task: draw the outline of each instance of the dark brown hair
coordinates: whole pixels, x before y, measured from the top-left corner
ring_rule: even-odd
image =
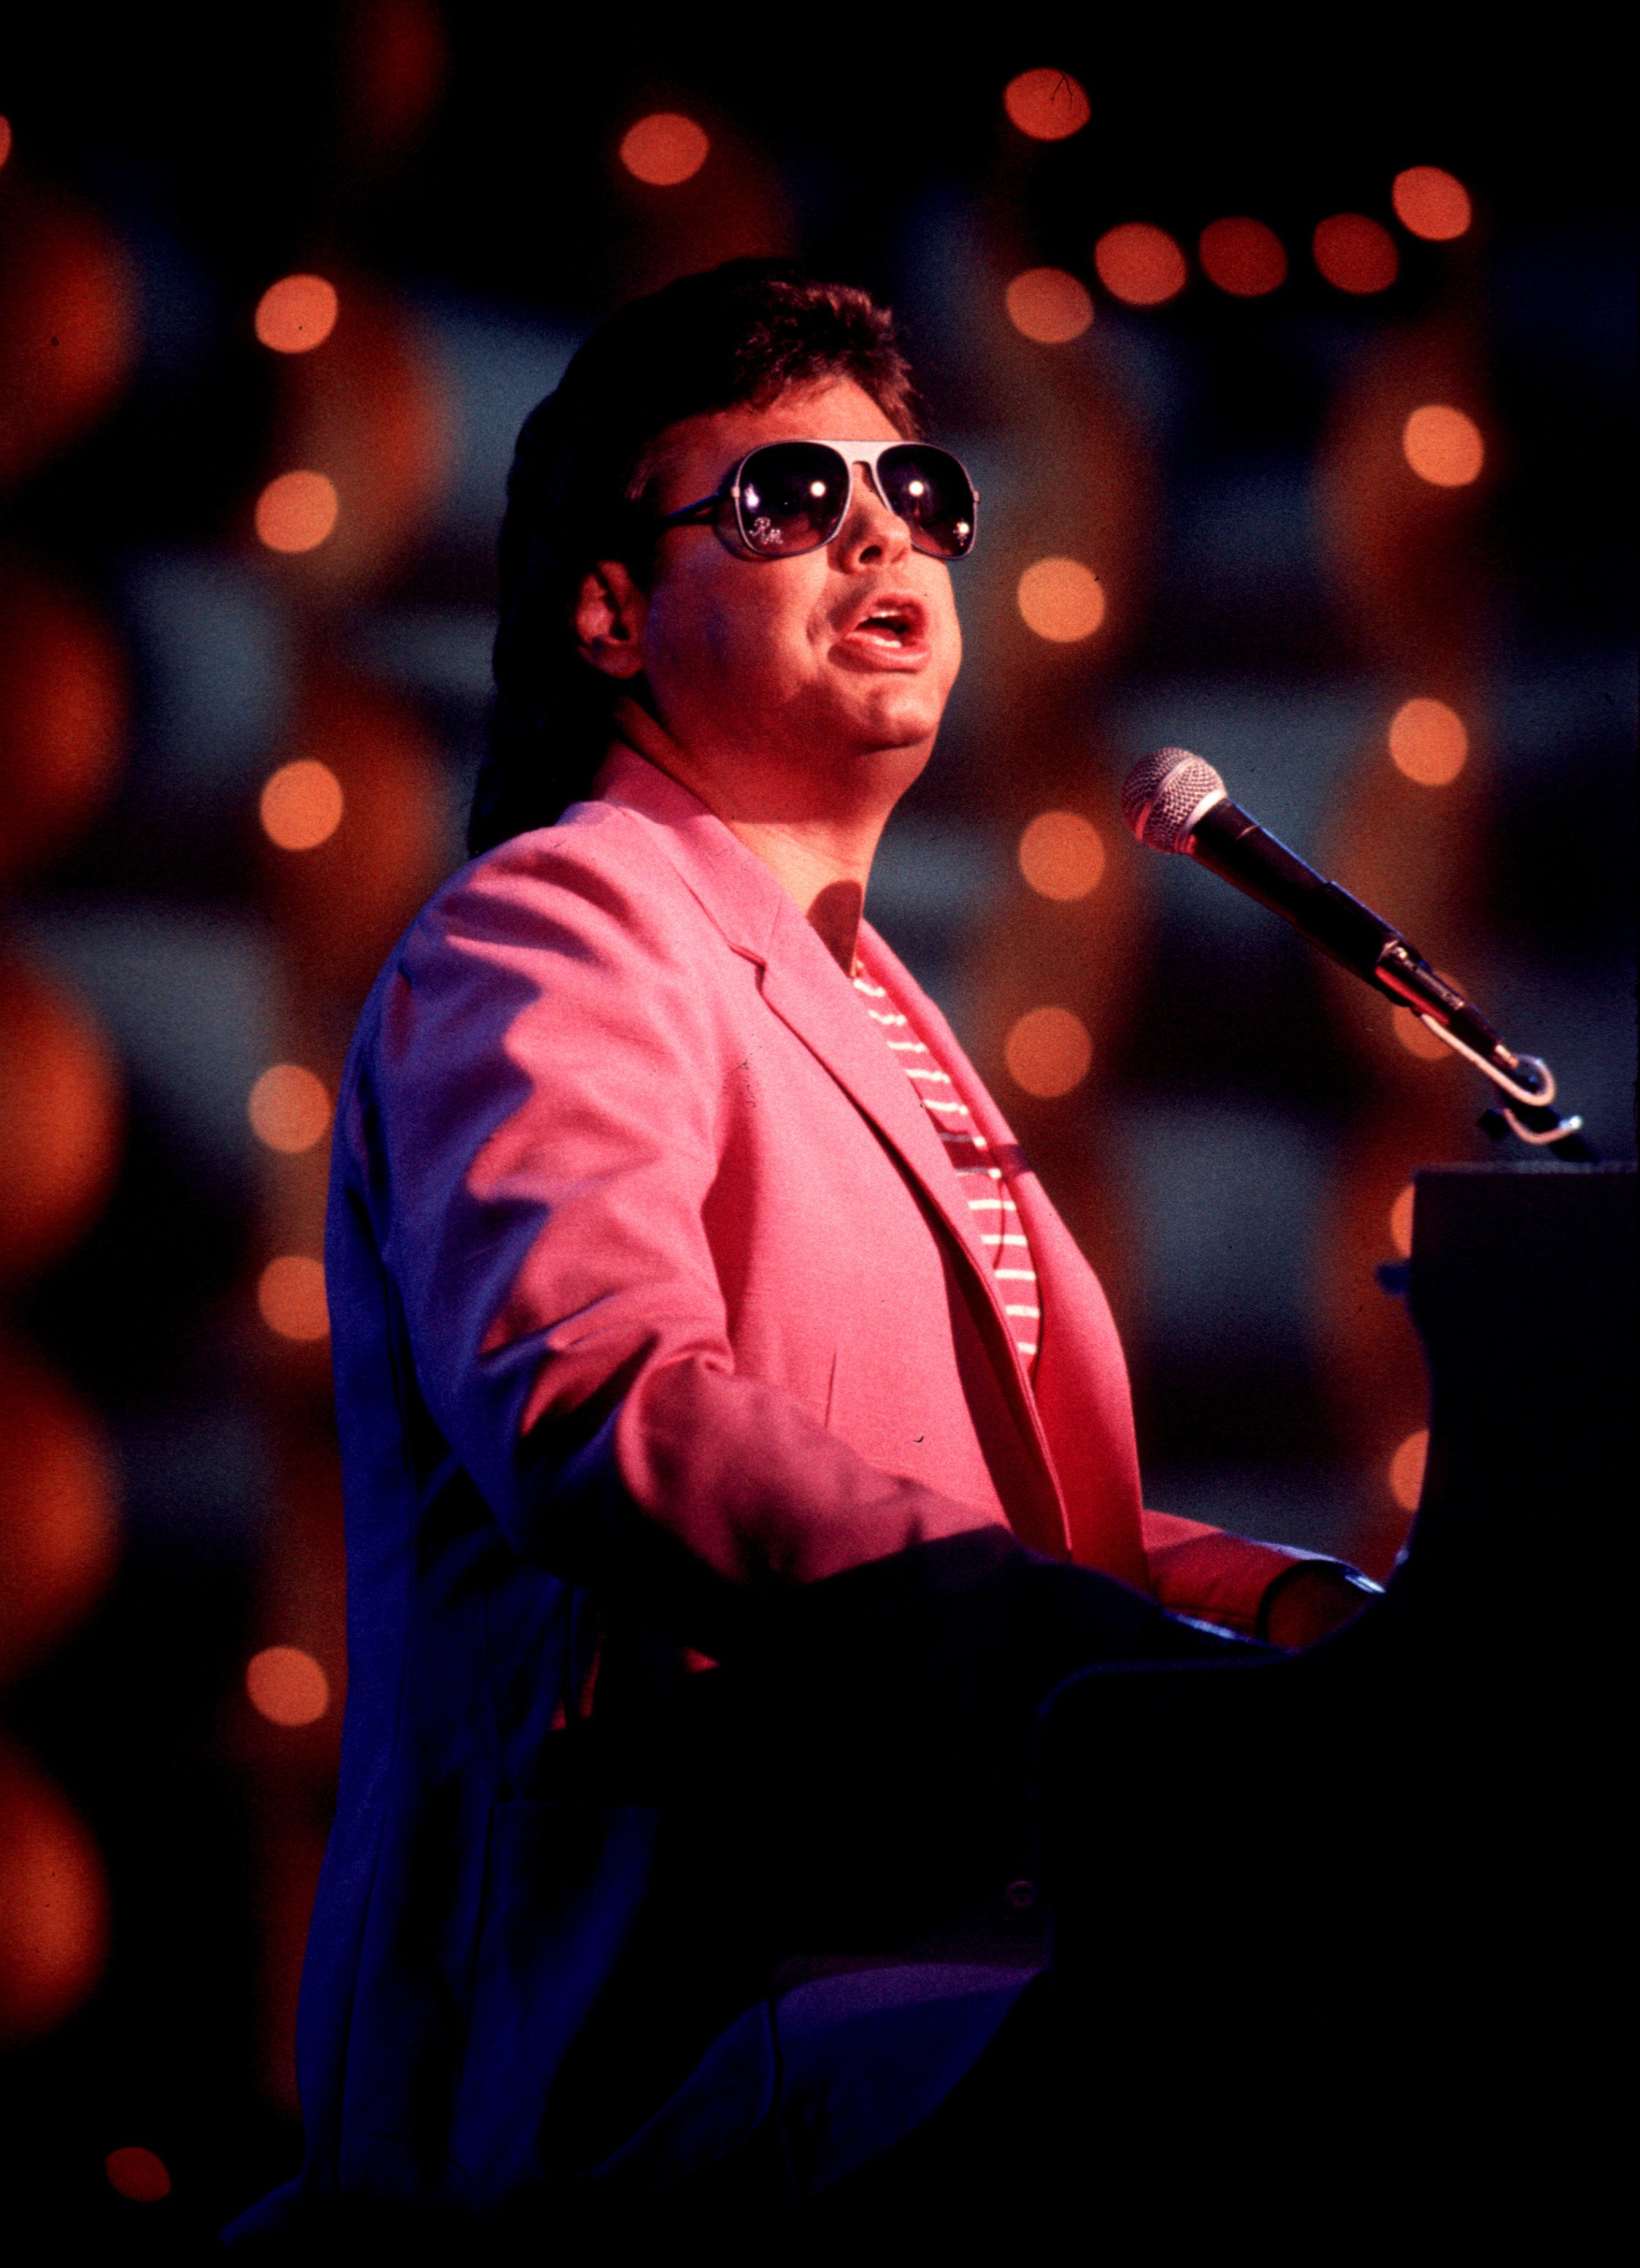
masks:
[[[839,377],[854,379],[904,435],[919,430],[915,387],[889,313],[857,287],[818,281],[786,261],[741,259],[675,282],[621,310],[582,344],[556,389],[526,419],[517,444],[500,545],[500,618],[493,656],[496,687],[488,750],[475,789],[467,838],[474,855],[526,829],[551,823],[587,792],[612,738],[611,709],[622,687],[590,666],[579,655],[571,618],[584,575],[598,558],[618,558],[646,581],[652,543],[644,463],[654,440],[677,421],[733,406],[769,404],[788,387]]]

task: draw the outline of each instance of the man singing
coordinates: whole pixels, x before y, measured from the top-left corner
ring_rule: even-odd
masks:
[[[1359,1603],[1344,1569],[1142,1508],[1128,1381],[1105,1298],[947,1025],[864,917],[872,857],[892,809],[929,761],[960,657],[951,579],[976,541],[976,496],[960,461],[924,439],[890,317],[864,294],[768,262],[735,262],[633,304],[592,337],[520,435],[504,534],[493,745],[474,802],[471,862],[442,888],[397,947],[364,1013],[339,1101],[327,1263],[347,1499],[350,1675],[339,1805],[308,1948],[299,2054],[309,2150],[302,2181],[246,2219],[246,2235],[359,2204],[522,2221],[561,2198],[754,2197],[791,2214],[894,2150],[962,2080],[1044,1962],[1023,1798],[1033,1711],[1076,1668],[1319,1638]]]

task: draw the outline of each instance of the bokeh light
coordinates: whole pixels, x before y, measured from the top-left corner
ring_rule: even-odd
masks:
[[[1073,643],[1089,637],[1102,624],[1107,610],[1104,593],[1096,576],[1085,563],[1071,558],[1056,556],[1037,561],[1020,575],[1017,595],[1019,612],[1029,628],[1044,639],[1056,643]]]
[[[1059,70],[1038,67],[1017,75],[1005,87],[1004,99],[1006,114],[1016,128],[1033,139],[1049,141],[1063,139],[1080,130],[1091,117],[1091,106],[1084,87],[1075,77]]]
[[[117,2194],[133,2202],[147,2204],[159,2202],[171,2193],[172,2183],[170,2172],[158,2154],[141,2146],[124,2146],[109,2152],[103,2161],[106,2178]]]
[[[620,145],[621,162],[629,173],[647,184],[658,187],[678,186],[701,171],[710,148],[709,135],[693,120],[680,113],[659,112],[641,118],[626,132]]]
[[[272,1065],[255,1080],[248,1097],[247,1114],[254,1133],[268,1147],[286,1154],[298,1154],[311,1149],[326,1133],[331,1118],[331,1101],[323,1082],[305,1066],[287,1063]]]
[[[265,1322],[277,1336],[298,1343],[314,1343],[328,1336],[329,1322],[322,1263],[310,1256],[289,1255],[272,1260],[262,1270],[257,1287],[258,1306]]]
[[[1395,1039],[1408,1054],[1425,1061],[1452,1061],[1456,1058],[1443,1039],[1408,1007],[1398,1005],[1392,1008],[1392,1022]]]
[[[1401,259],[1394,238],[1381,224],[1361,214],[1343,213],[1322,220],[1313,233],[1313,250],[1316,267],[1326,281],[1350,295],[1364,296],[1386,290],[1396,281]]]
[[[1004,1058],[1011,1079],[1024,1092],[1040,1099],[1054,1099],[1070,1093],[1085,1079],[1092,1061],[1092,1041],[1085,1024],[1070,1009],[1049,1005],[1029,1011],[1013,1024],[1004,1041]]]
[[[329,839],[342,822],[345,799],[340,781],[329,766],[316,759],[298,759],[277,769],[264,784],[259,807],[261,825],[272,842],[289,850],[309,850]]]
[[[279,1645],[260,1650],[246,1665],[245,1678],[247,1695],[254,1709],[268,1720],[282,1727],[296,1727],[315,1723],[326,1714],[330,1704],[330,1683],[321,1665],[309,1652],[294,1646]]]
[[[1007,285],[1005,298],[1009,316],[1016,329],[1026,337],[1041,343],[1063,343],[1077,337],[1088,328],[1094,314],[1091,294],[1077,277],[1062,269],[1044,266],[1022,272]]]
[[[49,1650],[83,1616],[108,1582],[118,1554],[119,1522],[113,1460],[97,1418],[69,1385],[21,1342],[0,1335],[0,1681],[9,1681]]]
[[[1058,901],[1075,901],[1088,895],[1098,887],[1105,871],[1106,853],[1102,837],[1090,821],[1074,812],[1054,810],[1037,814],[1023,830],[1017,854],[1021,873],[1028,886],[1040,895]]]
[[[106,1042],[69,993],[19,960],[0,957],[0,1282],[14,1283],[50,1263],[86,1229],[108,1195],[117,1165],[122,1111],[118,1072]]]
[[[1202,270],[1212,283],[1225,292],[1241,298],[1259,298],[1276,290],[1287,277],[1288,261],[1284,247],[1274,231],[1263,223],[1250,217],[1224,217],[1210,224],[1202,232],[1198,249]]]
[[[86,1999],[104,1970],[108,1948],[109,1889],[100,1855],[86,1825],[62,1792],[19,1748],[0,1741],[0,2043],[37,2038],[52,2029]]]
[[[1158,306],[1176,296],[1186,284],[1188,271],[1183,253],[1173,238],[1161,229],[1148,223],[1136,222],[1121,225],[1103,233],[1094,247],[1094,261],[1099,277],[1112,295],[1133,306]]]
[[[1388,1464],[1388,1482],[1394,1501],[1405,1511],[1416,1511],[1423,1490],[1430,1437],[1427,1430],[1418,1430],[1404,1439],[1393,1454]]]
[[[1413,1184],[1408,1183],[1401,1191],[1392,1205],[1388,1217],[1389,1233],[1394,1250],[1402,1258],[1410,1257],[1413,1247],[1413,1233],[1416,1190]]]
[[[1438,166],[1421,166],[1403,170],[1394,177],[1391,197],[1398,217],[1410,232],[1430,241],[1450,241],[1464,235],[1471,225],[1474,209],[1467,190],[1456,177]]]
[[[1463,770],[1468,752],[1468,735],[1460,717],[1443,701],[1419,696],[1402,703],[1391,720],[1388,734],[1389,752],[1394,764],[1408,777],[1424,786],[1439,786],[1450,784]]]
[[[298,555],[317,548],[333,533],[338,518],[339,498],[335,486],[326,475],[313,470],[298,469],[276,476],[262,490],[255,505],[254,522],[257,536],[269,549],[283,554]]]
[[[11,155],[13,141],[13,133],[9,119],[0,114],[0,166],[4,166]]]
[[[1427,404],[1414,410],[1405,423],[1402,439],[1406,460],[1416,476],[1438,487],[1461,487],[1476,481],[1485,462],[1485,445],[1476,423],[1464,412],[1447,404]]]
[[[310,274],[292,274],[270,285],[262,295],[255,310],[254,327],[258,340],[276,351],[289,354],[306,353],[322,343],[334,329],[339,312],[339,298],[335,286],[323,277]]]

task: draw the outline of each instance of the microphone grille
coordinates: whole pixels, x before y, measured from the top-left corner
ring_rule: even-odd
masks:
[[[1122,786],[1121,801],[1123,818],[1137,839],[1149,847],[1169,852],[1182,850],[1189,835],[1190,822],[1208,799],[1224,794],[1224,783],[1216,770],[1203,760],[1181,748],[1166,747],[1144,758],[1131,769]]]

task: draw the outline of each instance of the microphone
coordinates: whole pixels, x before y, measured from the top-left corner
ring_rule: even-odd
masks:
[[[1172,747],[1146,756],[1129,771],[1122,792],[1122,816],[1137,839],[1152,849],[1190,856],[1291,923],[1308,940],[1392,1001],[1407,1007],[1444,1042],[1475,1065],[1523,1110],[1524,1118],[1506,1107],[1502,1116],[1533,1145],[1568,1141],[1581,1123],[1548,1110],[1555,1092],[1553,1075],[1540,1059],[1511,1051],[1475,1004],[1438,972],[1400,932],[1341,887],[1323,878],[1230,799],[1220,775],[1200,757]]]

